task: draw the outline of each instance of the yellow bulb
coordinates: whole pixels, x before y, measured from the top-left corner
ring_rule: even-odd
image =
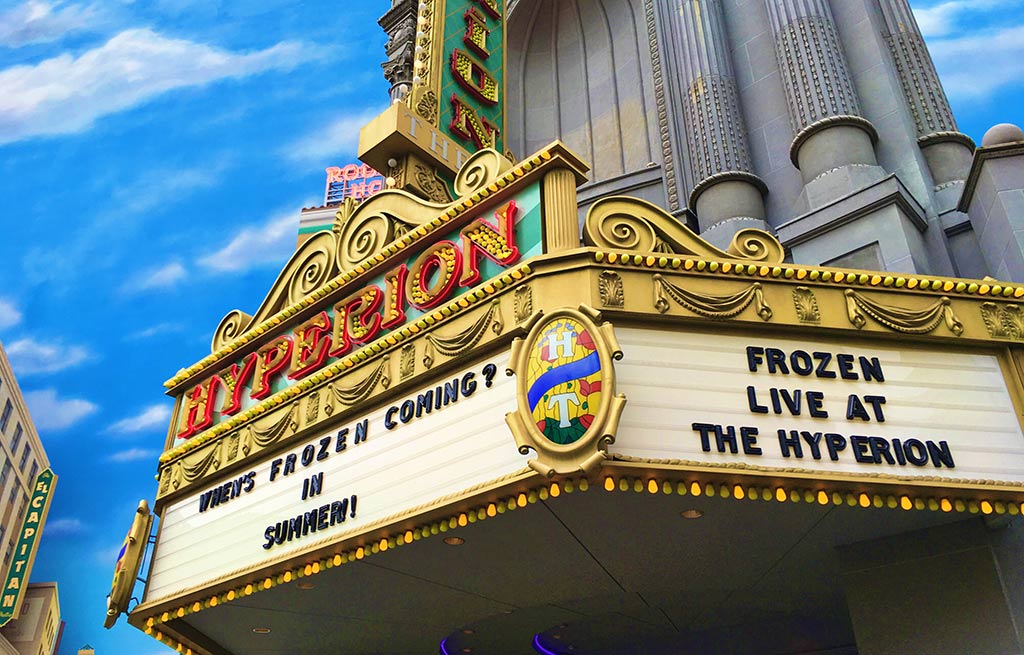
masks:
[[[775,495],[777,502],[785,502],[788,497],[785,490],[780,487],[776,489]]]
[[[900,499],[900,507],[904,510],[909,510],[913,508],[913,504],[908,496],[902,496]]]

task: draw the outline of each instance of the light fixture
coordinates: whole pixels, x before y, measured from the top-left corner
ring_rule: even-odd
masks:
[[[461,630],[462,633],[466,635],[470,635],[475,634],[475,630],[468,628],[466,628]]]
[[[688,519],[696,519],[700,518],[705,514],[702,510],[691,508],[681,512],[681,517]]]
[[[252,630],[253,633],[260,634],[269,634],[271,631],[271,629],[266,627],[254,627]]]
[[[305,590],[314,589],[315,585],[311,583],[302,581],[296,584],[297,588]]]
[[[453,546],[463,545],[465,543],[465,539],[455,536],[444,537],[443,541],[445,544]]]

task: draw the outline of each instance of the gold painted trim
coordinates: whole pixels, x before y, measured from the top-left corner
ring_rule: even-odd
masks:
[[[480,151],[471,158],[460,171],[462,190],[473,190],[449,205],[433,205],[402,192],[383,192],[371,198],[404,198],[408,206],[437,207],[438,213],[428,220],[420,215],[417,220],[422,222],[350,268],[328,280],[320,287],[259,322],[235,330],[232,340],[198,362],[180,371],[163,384],[172,391],[242,349],[251,349],[251,344],[288,323],[297,322],[311,315],[339,290],[358,278],[383,270],[386,262],[447,224],[456,223],[480,205],[490,203],[494,197],[504,197],[511,185],[513,195],[520,186],[535,179],[540,180],[546,171],[559,167],[572,169],[579,183],[584,180],[588,167],[573,153],[559,141],[555,141],[534,155],[506,169],[500,162],[504,158],[493,151]],[[246,315],[236,310],[222,321],[222,328],[232,315],[234,323],[242,323]],[[368,209],[357,209],[351,221],[377,207],[375,203],[367,205]],[[375,215],[391,215],[394,211],[383,205]],[[279,278],[275,286],[288,283]],[[268,298],[281,295],[272,290]]]
[[[770,233],[749,228],[738,231],[727,250],[723,251],[709,244],[678,220],[654,204],[633,197],[615,196],[598,200],[588,209],[583,228],[583,240],[587,245],[643,252],[701,256],[717,259],[752,261],[770,265],[782,263],[785,254],[782,245]]]
[[[517,410],[506,414],[506,420],[521,454],[526,455],[532,450],[537,453],[537,458],[529,461],[529,466],[547,477],[587,472],[596,468],[607,456],[607,447],[614,442],[619,421],[626,402],[625,395],[615,393],[614,361],[621,359],[622,353],[610,323],[602,322],[600,313],[585,305],[580,305],[578,309],[559,309],[546,314],[537,313],[526,326],[530,333],[526,337],[514,339],[507,375],[517,375]],[[528,400],[528,371],[531,352],[539,343],[543,330],[553,322],[560,319],[570,319],[581,324],[591,336],[599,357],[601,378],[601,400],[592,423],[578,440],[569,444],[555,444],[537,429]]]
[[[143,603],[131,613],[130,622],[147,634],[184,653],[186,648],[168,622],[286,584],[378,554],[541,502],[547,502],[575,492],[594,492],[710,497],[743,501],[777,503],[801,503],[875,510],[927,511],[973,515],[1024,515],[1024,497],[1016,492],[1009,496],[997,489],[964,489],[963,497],[896,479],[883,491],[867,490],[856,480],[805,480],[780,474],[773,480],[736,482],[717,470],[688,470],[661,460],[643,460],[630,458],[606,462],[598,473],[589,476],[565,478],[538,486],[502,490],[495,500],[469,501],[469,509],[455,508],[450,516],[380,537],[371,543],[354,548],[349,543],[331,556],[306,553],[267,565],[258,574],[224,587],[213,583],[173,598]],[[991,492],[987,495],[971,495],[970,491]],[[532,473],[520,482],[527,483],[534,477]]]
[[[532,269],[529,264],[523,264],[467,293],[448,304],[391,333],[377,339],[351,355],[327,366],[304,380],[278,392],[238,415],[203,432],[161,455],[160,462],[167,463],[208,443],[215,438],[247,423],[338,375],[342,374],[409,340],[431,327],[478,305],[484,300],[530,275]]]

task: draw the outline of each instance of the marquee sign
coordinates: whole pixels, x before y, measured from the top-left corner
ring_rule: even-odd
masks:
[[[58,477],[48,468],[37,475],[24,520],[15,547],[13,556],[6,576],[0,601],[0,626],[5,625],[18,614],[25,587],[28,583],[31,565],[37,551],[42,529],[46,519],[52,497],[52,491]]]
[[[542,251],[541,196],[539,184],[528,185],[486,215],[478,217],[464,227],[432,239],[416,243],[402,263],[382,273],[334,304],[296,325],[283,326],[264,346],[238,359],[184,391],[173,431],[177,440],[185,440],[314,373],[330,363],[399,328],[469,288]]]
[[[454,141],[471,152],[486,148],[503,151],[504,109],[505,0],[429,0],[420,4],[420,28],[417,37],[417,55],[414,65],[414,89],[411,105],[417,113],[438,125]]]
[[[364,532],[441,498],[523,470],[527,462],[512,446],[502,417],[516,405],[512,380],[496,373],[506,367],[507,355],[501,355],[445,376],[432,384],[320,434],[312,435],[297,446],[255,462],[214,485],[207,486],[170,504],[162,515],[159,547],[154,554],[146,599],[160,599],[274,559],[311,548],[318,543]]]
[[[625,413],[615,444],[615,453],[645,460],[676,461],[735,470],[802,472],[803,477],[835,477],[956,484],[1024,485],[1024,436],[996,354],[859,342],[731,335],[719,333],[617,329],[626,358],[618,365],[620,387],[630,399],[642,399],[644,410]]]

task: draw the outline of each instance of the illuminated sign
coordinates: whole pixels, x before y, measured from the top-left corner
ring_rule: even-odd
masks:
[[[493,217],[479,217],[460,230],[455,230],[434,241],[413,246],[406,261],[382,274],[336,303],[277,336],[262,346],[185,391],[174,431],[178,439],[186,439],[307,376],[455,297],[459,290],[469,288],[500,274],[505,268],[542,252],[540,185],[532,184],[493,211]]]
[[[52,490],[57,478],[49,468],[37,475],[24,520],[0,597],[0,625],[6,625],[17,613],[25,587],[27,586],[32,562],[39,544],[40,536],[47,514],[52,496]]]
[[[216,483],[170,503],[161,517],[160,546],[155,553],[147,586],[147,600],[165,598],[256,567],[271,558],[280,559],[326,539],[340,539],[429,508],[430,503],[524,469],[525,459],[510,442],[503,415],[515,408],[515,381],[503,374],[508,360],[506,353],[453,372],[416,391],[323,432],[315,433],[293,447],[259,460]]]
[[[324,205],[338,203],[349,197],[359,200],[363,199],[383,190],[385,182],[384,176],[371,167],[365,164],[349,164],[342,167],[333,166],[326,169],[327,178]]]
[[[504,92],[504,21],[505,17],[504,0],[448,0],[445,7],[444,48],[445,60],[440,77],[440,126],[446,126],[450,134],[471,152],[484,148],[492,148],[503,152],[504,105],[502,96]]]
[[[802,472],[810,477],[824,475],[879,479],[1020,484],[1024,481],[1024,437],[996,355],[889,345],[618,328],[617,335],[626,357],[616,365],[620,389],[631,399],[643,400],[645,412],[625,412],[614,448],[616,453],[651,459],[667,459],[728,468]]]

